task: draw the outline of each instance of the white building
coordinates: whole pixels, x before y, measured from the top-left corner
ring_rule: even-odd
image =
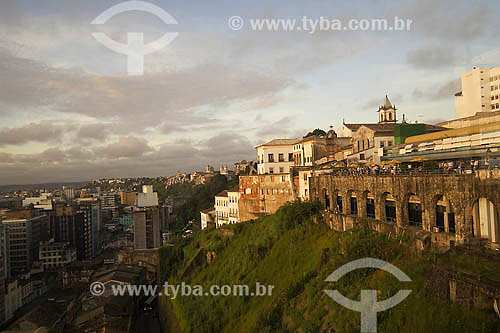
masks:
[[[500,110],[500,67],[491,68],[479,67],[475,67],[471,70],[461,75],[461,91],[456,94],[455,103],[455,109],[457,118],[462,118],[472,116],[479,112],[493,111]]]
[[[153,186],[151,185],[143,185],[143,191],[142,193],[138,193],[136,201],[136,206],[139,207],[147,207],[158,206],[158,197],[157,192],[153,192]]]
[[[240,195],[238,189],[236,189],[228,191],[228,197],[229,219],[229,223],[232,224],[238,223],[240,222],[238,204]]]
[[[215,224],[215,216],[216,212],[215,209],[205,209],[207,210],[200,211],[201,223],[201,228],[202,230],[207,228]]]
[[[274,139],[274,140],[256,147],[257,151],[258,164],[257,169],[259,174],[288,174],[294,163],[293,158],[293,149],[295,144],[301,140],[297,139]]]
[[[216,227],[220,227],[220,226],[225,224],[229,224],[229,199],[228,192],[229,191],[225,190],[216,195],[215,198],[215,202],[214,206],[215,210],[215,219]]]

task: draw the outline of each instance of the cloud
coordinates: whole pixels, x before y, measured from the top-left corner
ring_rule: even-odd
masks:
[[[454,66],[458,59],[457,55],[452,47],[448,47],[436,45],[427,45],[418,49],[410,51],[407,56],[407,63],[412,66],[416,68],[425,69],[436,69],[446,67]]]
[[[461,81],[458,79],[454,79],[440,86],[433,87],[429,89],[425,89],[417,88],[413,90],[412,95],[413,99],[422,99],[426,100],[435,101],[446,99],[451,99],[460,89]]]
[[[483,35],[494,17],[492,9],[488,3],[475,1],[472,5],[468,0],[443,0],[439,1],[431,0],[421,0],[412,2],[396,11],[399,15],[403,14],[412,19],[414,23],[414,28],[418,33],[422,33],[426,36],[449,42],[465,42],[473,40]]]
[[[53,142],[61,139],[64,132],[64,126],[55,125],[45,122],[38,123],[32,123],[16,128],[0,128],[0,146],[9,145],[21,145],[30,142]]]
[[[106,123],[94,123],[92,124],[85,124],[81,125],[76,133],[77,139],[86,141],[91,140],[96,140],[103,141],[107,138],[111,131],[113,125]]]
[[[118,141],[96,149],[96,153],[99,154],[99,158],[105,158],[140,157],[146,153],[152,151],[152,149],[146,140],[142,138],[128,136],[126,137],[120,137]]]
[[[163,121],[173,123],[181,129],[183,125],[187,125],[207,119],[193,113],[197,108],[209,105],[219,106],[242,100],[253,99],[280,91],[292,84],[290,79],[271,73],[259,73],[214,63],[206,63],[187,68],[147,74],[141,77],[91,75],[74,71],[52,68],[38,62],[18,57],[4,49],[0,49],[0,76],[10,84],[0,88],[0,101],[12,110],[19,108],[33,108],[46,107],[58,112],[83,115],[101,120],[115,120],[117,127],[127,131],[139,132],[149,127],[154,127]]]

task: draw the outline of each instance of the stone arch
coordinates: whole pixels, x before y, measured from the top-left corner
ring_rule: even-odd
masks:
[[[385,192],[381,194],[380,199],[380,220],[389,222],[393,222],[395,223],[397,219],[397,215],[396,212],[397,202],[395,197],[389,192]]]
[[[456,227],[455,208],[452,202],[449,197],[445,195],[440,194],[435,196],[430,203],[429,211],[430,215],[430,225],[432,231],[441,232],[445,232],[455,234],[456,232]]]
[[[332,203],[334,208],[332,209],[338,213],[344,213],[343,200],[339,190],[335,189],[334,189],[331,197]]]
[[[473,202],[472,207],[472,214],[473,236],[480,238],[487,239],[491,242],[497,243],[500,242],[499,227],[499,219],[498,206],[494,204],[495,203],[486,196],[481,196]]]
[[[362,195],[362,199],[364,203],[365,210],[363,213],[366,217],[375,219],[376,215],[376,211],[375,206],[376,208],[375,199],[375,195],[369,190],[365,190]]]
[[[407,219],[408,225],[417,227],[424,228],[423,213],[424,209],[423,208],[423,202],[419,196],[414,193],[409,193],[405,196],[405,200],[403,202],[403,209],[405,210]]]
[[[353,215],[358,216],[358,197],[359,197],[355,191],[351,189],[347,191],[347,195],[345,197],[345,202],[346,208],[345,206],[345,211],[347,215]]]
[[[330,210],[330,199],[329,194],[326,188],[323,188],[320,193],[320,199],[322,203],[324,208],[328,210],[329,208]]]

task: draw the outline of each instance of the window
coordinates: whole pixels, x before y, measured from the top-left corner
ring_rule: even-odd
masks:
[[[390,139],[388,142],[387,140],[387,145],[390,146],[392,146],[392,142]]]
[[[274,162],[274,154],[270,153],[269,155],[268,153],[268,162]]]
[[[269,173],[272,174],[274,173],[274,168],[272,167],[269,168]]]
[[[392,113],[389,113],[389,120],[392,120]]]
[[[367,139],[367,148],[371,147],[370,146],[370,141],[371,140]]]
[[[293,161],[294,160],[293,155],[293,153],[289,153],[288,156],[288,161]]]
[[[280,162],[284,162],[284,154],[283,153],[279,153],[278,157],[278,161]]]
[[[384,141],[381,141],[380,144],[380,148],[383,148],[384,146]]]
[[[357,149],[359,152],[360,148],[360,143],[361,142],[357,141]]]
[[[366,141],[362,140],[362,150],[366,149],[365,148],[365,142]]]
[[[303,176],[305,182],[306,180],[307,182],[307,177],[308,179],[307,175],[308,176],[305,172],[304,174],[304,178]]]
[[[280,173],[284,173],[284,168],[282,167],[280,167],[279,170]]]
[[[360,160],[365,160],[365,154],[360,154]]]

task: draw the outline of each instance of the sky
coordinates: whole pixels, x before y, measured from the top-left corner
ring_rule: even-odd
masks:
[[[274,138],[297,138],[316,128],[339,128],[342,123],[376,122],[378,105],[382,104],[386,93],[397,108],[399,120],[403,113],[409,121],[433,123],[454,118],[454,94],[460,90],[459,75],[475,66],[500,66],[500,2],[473,0],[425,0],[397,1],[369,0],[347,1],[288,1],[154,0],[148,2],[164,9],[178,24],[167,24],[151,13],[132,11],[117,14],[102,25],[89,24],[101,13],[123,1],[111,0],[68,1],[64,0],[0,0],[0,185],[89,180],[116,177],[167,176],[180,172],[202,171],[207,163],[216,167],[245,159],[255,159],[255,146]],[[344,25],[352,19],[387,19],[391,24],[396,17],[412,21],[409,31],[363,31],[318,29],[314,31],[257,31],[251,28],[253,19],[294,19],[301,22],[303,17],[312,20],[340,20]],[[178,32],[177,37],[165,47],[144,57],[144,76],[130,76],[127,72],[127,56],[110,50],[91,35],[100,31],[119,43],[127,43],[127,32],[142,32],[146,43],[153,43],[166,33]],[[232,31],[227,20],[234,16],[243,18],[243,28]]]

